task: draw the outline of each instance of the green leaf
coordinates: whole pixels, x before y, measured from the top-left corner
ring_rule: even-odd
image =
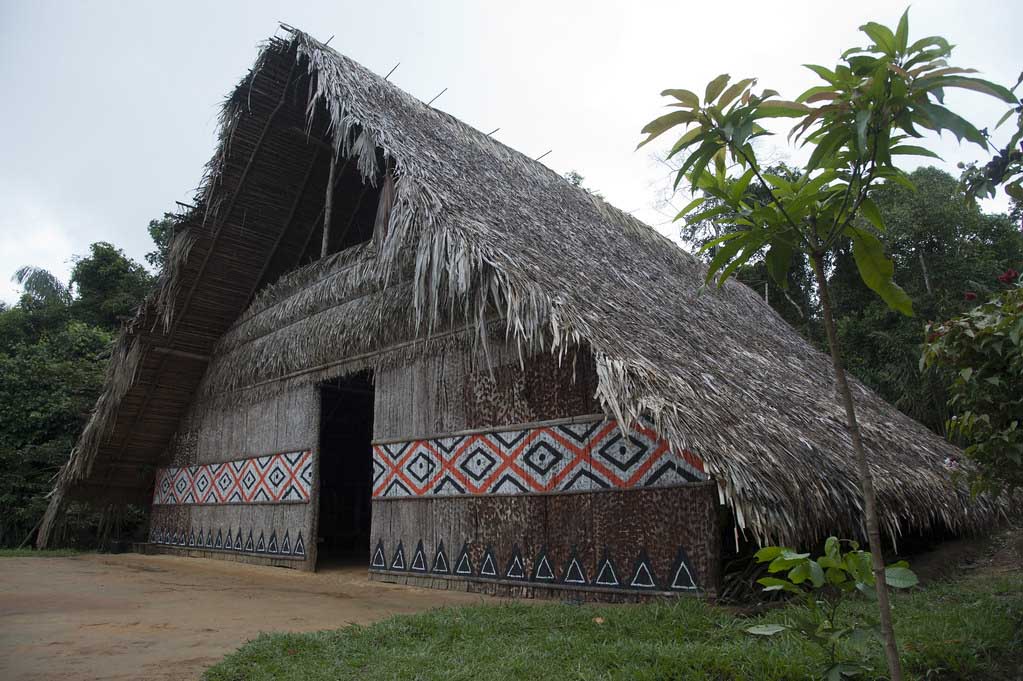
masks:
[[[705,104],[710,105],[722,91],[730,80],[730,75],[726,74],[722,74],[715,78],[707,85],[704,98]]]
[[[883,245],[877,237],[867,231],[851,228],[845,232],[853,240],[853,256],[862,279],[867,286],[876,293],[892,308],[908,316],[913,316],[912,301],[903,289],[893,281],[894,263],[886,257]]]
[[[925,103],[915,105],[927,118],[931,128],[936,131],[949,130],[959,140],[965,139],[987,149],[987,142],[983,134],[970,123],[955,113],[940,105]]]
[[[761,636],[773,636],[787,629],[786,625],[774,624],[760,624],[758,625],[751,626],[746,629],[748,633]]]
[[[748,78],[739,81],[733,84],[724,91],[717,103],[719,107],[724,108],[744,91],[748,87],[757,81],[753,78]]]
[[[769,100],[759,104],[754,115],[755,118],[776,117],[798,117],[804,115],[813,110],[804,104],[798,102],[782,100]]]
[[[808,562],[809,570],[809,577],[814,587],[819,588],[825,584],[825,577],[824,570],[818,562],[812,560]]]
[[[1018,104],[1017,99],[1009,89],[995,83],[983,79],[958,76],[944,76],[935,78],[933,73],[918,79],[917,83],[924,85],[924,89],[930,90],[937,87],[944,88],[952,87],[971,90],[992,96],[1011,104]]]
[[[861,214],[879,231],[885,231],[885,226],[883,217],[880,211],[872,199],[865,197],[860,205]]]
[[[833,85],[839,84],[839,79],[836,73],[825,67],[819,65],[809,64],[804,64],[804,66],[815,73],[823,79]]]
[[[868,35],[882,52],[888,56],[895,56],[896,52],[896,40],[895,36],[890,29],[876,22],[868,22],[867,24],[860,26],[860,30]]]
[[[674,219],[676,221],[680,219],[694,209],[700,206],[706,201],[706,197],[697,197],[678,212]]]
[[[769,562],[778,557],[782,552],[784,548],[777,546],[768,546],[762,548],[755,553],[755,557],[759,563]]]
[[[637,149],[643,146],[659,136],[668,130],[678,125],[691,123],[695,118],[695,114],[688,111],[675,111],[655,119],[646,125],[640,132],[650,136],[638,145]]]
[[[895,42],[897,50],[900,54],[905,54],[907,50],[909,29],[908,22],[908,14],[909,10],[908,6],[900,18],[895,35]]]
[[[922,156],[943,160],[941,157],[931,150],[918,146],[910,145],[899,145],[891,148],[888,152],[892,155],[899,155]]]
[[[694,93],[688,90],[682,89],[667,89],[661,92],[661,96],[669,96],[673,97],[685,105],[693,109],[699,108],[700,104],[699,97]]]
[[[793,250],[792,245],[782,241],[775,241],[772,245],[767,254],[765,260],[768,272],[771,277],[780,288],[787,289],[788,282],[787,275],[791,265]]]
[[[870,112],[865,109],[856,110],[855,122],[856,120],[857,144],[859,154],[861,158],[866,156],[867,148],[867,127],[870,117]]]
[[[696,143],[705,134],[702,127],[694,127],[681,136],[671,149],[668,155],[669,159],[686,147]]]
[[[885,570],[886,583],[893,588],[902,589],[909,588],[918,584],[919,580],[913,571],[905,567],[890,567]]]

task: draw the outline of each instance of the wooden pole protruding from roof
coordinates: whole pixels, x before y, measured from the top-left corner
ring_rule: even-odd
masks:
[[[333,198],[335,182],[337,161],[337,151],[335,147],[331,155],[329,171],[324,208],[324,219],[321,252],[321,258],[325,257],[329,254],[330,240],[331,233],[330,229],[333,205]]]

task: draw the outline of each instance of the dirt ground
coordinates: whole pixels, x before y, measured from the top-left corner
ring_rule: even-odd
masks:
[[[483,597],[464,593],[411,588],[368,581],[364,568],[343,568],[315,574],[229,562],[167,556],[85,554],[69,558],[41,557],[0,559],[0,680],[139,679],[166,681],[199,678],[204,669],[262,631],[306,631],[337,628],[353,623],[366,624],[400,613],[410,613],[439,606],[478,603]]]

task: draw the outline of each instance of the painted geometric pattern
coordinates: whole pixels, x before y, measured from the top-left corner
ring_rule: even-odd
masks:
[[[255,457],[231,462],[157,469],[153,505],[278,503],[287,502],[307,503],[310,499],[313,481],[313,456],[311,450]]]
[[[451,554],[442,542],[430,552],[421,539],[409,552],[401,540],[391,554],[387,553],[383,541],[379,540],[371,553],[370,570],[374,571],[446,576],[456,578],[519,582],[555,585],[566,587],[593,587],[644,591],[677,592],[695,592],[699,589],[684,548],[680,547],[667,574],[660,574],[655,571],[645,548],[617,562],[606,548],[595,567],[586,565],[574,551],[559,559],[542,548],[529,566],[524,560],[518,546],[514,545],[509,555],[497,555],[491,546],[486,546],[482,558],[475,560],[471,557],[468,542]]]
[[[290,558],[306,558],[305,540],[300,529],[295,532],[285,529],[282,535],[274,529],[237,528],[216,526],[200,527],[153,526],[150,530],[149,543],[195,549],[223,551]]]
[[[506,431],[379,445],[374,446],[373,473],[373,497],[384,497],[473,494],[510,494],[664,486],[708,479],[702,460],[687,451],[675,451],[655,433],[648,422],[639,421],[624,438],[616,422],[612,420]]]

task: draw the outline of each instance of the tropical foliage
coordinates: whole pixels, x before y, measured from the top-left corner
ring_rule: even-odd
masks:
[[[1005,289],[974,308],[947,321],[928,325],[928,336],[921,364],[926,368],[942,367],[954,372],[950,401],[954,413],[948,423],[949,435],[965,446],[965,455],[973,464],[966,469],[977,489],[998,491],[1023,489],[1023,384],[1023,288],[1018,284],[1019,272],[1010,268],[997,278]]]
[[[761,253],[768,274],[779,286],[786,287],[792,264],[810,260],[826,334],[833,361],[837,388],[843,402],[863,492],[865,523],[873,552],[875,586],[891,679],[902,679],[901,665],[891,621],[873,484],[860,436],[854,402],[845,377],[828,284],[827,263],[841,243],[849,243],[859,278],[891,308],[906,315],[913,315],[912,299],[894,280],[895,264],[887,255],[879,235],[886,227],[873,195],[879,187],[894,183],[913,186],[895,162],[899,156],[936,156],[933,152],[914,142],[928,132],[947,132],[987,149],[987,135],[943,104],[946,89],[970,89],[1015,105],[1015,96],[1005,87],[967,75],[973,71],[949,65],[952,47],[943,37],[933,36],[910,42],[907,10],[894,30],[872,21],[860,27],[869,45],[847,49],[836,67],[807,66],[823,81],[789,102],[770,89],[757,92],[755,77],[734,81],[725,73],[708,83],[702,98],[685,88],[664,90],[676,110],[651,121],[643,130],[648,136],[640,146],[681,125],[683,131],[668,154],[683,158],[674,186],[687,179],[697,196],[678,213],[677,219],[712,220],[726,227],[726,233],[703,246],[715,251],[709,262],[707,279],[720,285]],[[769,172],[759,163],[753,141],[771,133],[763,124],[774,118],[798,119],[788,137],[811,151],[806,164],[787,177]]]
[[[90,246],[90,255],[76,259],[69,287],[47,270],[25,266],[14,275],[23,288],[22,298],[13,307],[0,306],[0,506],[6,510],[0,518],[0,546],[18,546],[28,538],[44,512],[54,476],[66,459],[102,388],[112,340],[122,320],[134,310],[151,286],[152,276],[113,246],[102,242]],[[72,509],[70,539],[92,531],[96,517]]]
[[[757,562],[768,564],[766,569],[772,575],[758,580],[766,592],[782,591],[805,597],[806,608],[791,610],[784,624],[770,623],[751,626],[746,630],[752,634],[770,636],[789,629],[821,648],[825,661],[822,678],[837,680],[870,672],[863,660],[843,656],[846,641],[877,637],[880,633],[875,619],[864,611],[857,612],[841,607],[856,595],[869,597],[874,593],[875,579],[872,569],[872,556],[859,548],[858,542],[848,541],[848,551],[842,551],[842,543],[837,537],[829,537],[825,543],[825,554],[815,559],[808,553],[799,553],[789,548],[776,546],[765,547],[756,553]],[[906,562],[900,561],[885,568],[886,583],[893,588],[902,589],[915,586],[919,581]]]

